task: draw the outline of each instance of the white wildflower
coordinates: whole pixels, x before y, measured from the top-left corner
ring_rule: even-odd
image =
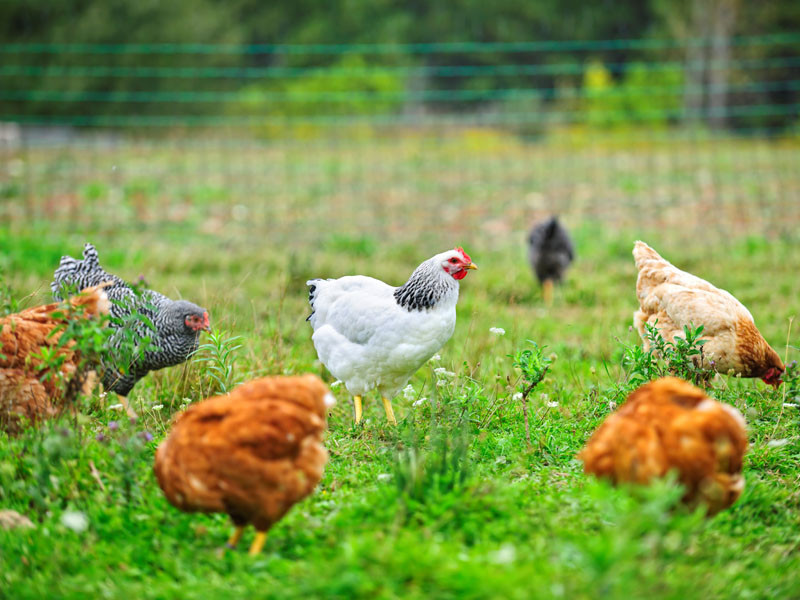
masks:
[[[428,401],[428,397],[423,397],[413,402],[412,407],[417,407],[423,404]]]
[[[402,391],[403,395],[405,399],[410,400],[414,398],[415,394],[414,387],[410,384],[409,383]]]
[[[437,362],[441,360],[441,356],[437,353],[438,354],[434,354],[428,361]]]
[[[342,383],[342,381],[341,380],[337,380],[333,382],[332,382],[329,387],[332,389],[333,389],[340,386]]]
[[[437,381],[436,384],[437,387],[442,387],[446,386],[448,382],[445,380],[444,379]]]
[[[119,403],[120,404],[114,404],[109,406],[109,409],[112,410],[119,410],[123,409],[123,404]]]
[[[87,529],[89,524],[88,519],[84,513],[79,511],[67,511],[62,514],[61,520],[61,524],[76,533],[81,533]]]
[[[784,446],[788,444],[790,440],[785,438],[783,439],[774,439],[769,441],[767,445],[770,448],[778,448]]]
[[[617,404],[615,401],[611,400],[608,403],[609,409],[612,410],[612,411],[616,409],[617,405]]]
[[[547,402],[547,407],[552,408],[558,407],[559,406],[559,402],[555,401],[551,401]]]
[[[799,405],[796,403],[783,403],[783,406],[786,408],[798,408]]]
[[[514,401],[521,401],[523,397],[523,394],[520,392],[516,392],[518,393],[513,394],[512,399]]]
[[[494,334],[498,336],[502,336],[506,333],[504,329],[502,328],[496,327],[492,327],[488,330],[493,334]]]
[[[152,405],[152,410],[157,411],[159,411],[163,409],[163,405],[162,404]]]
[[[434,373],[438,375],[441,375],[447,377],[454,377],[455,373],[447,370],[445,367],[434,368]]]
[[[491,562],[498,564],[509,564],[515,561],[516,553],[515,547],[510,542],[502,545],[499,549],[491,554],[490,557]]]
[[[379,481],[384,482],[389,481],[392,477],[392,475],[388,473],[380,473],[382,474],[378,474],[377,479]]]

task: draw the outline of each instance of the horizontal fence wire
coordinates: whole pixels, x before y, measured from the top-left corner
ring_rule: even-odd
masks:
[[[345,54],[403,54],[517,52],[534,52],[657,49],[701,46],[709,46],[717,41],[712,37],[681,39],[631,39],[500,42],[459,42],[396,44],[315,44],[297,45],[263,44],[240,45],[218,44],[10,44],[0,45],[0,53],[60,54],[65,53],[88,54],[204,54],[297,54],[301,55],[316,54],[334,55]],[[800,33],[783,33],[757,36],[731,37],[728,43],[733,46],[751,46],[792,44],[800,41]]]
[[[272,242],[310,248],[326,239],[373,237],[413,242],[452,236],[486,246],[518,245],[531,221],[556,211],[571,225],[623,231],[662,227],[689,241],[711,237],[724,244],[748,235],[795,235],[800,225],[800,33],[726,38],[528,41],[515,43],[248,45],[192,44],[4,44],[0,53],[0,222],[123,233],[191,231],[210,236],[259,235]]]

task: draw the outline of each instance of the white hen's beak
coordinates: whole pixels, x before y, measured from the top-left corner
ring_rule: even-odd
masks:
[[[471,262],[467,265],[464,268],[464,269],[469,270],[478,270],[478,269],[477,265]]]

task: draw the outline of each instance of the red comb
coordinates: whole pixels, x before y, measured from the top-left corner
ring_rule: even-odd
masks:
[[[470,256],[466,253],[462,247],[456,247],[455,250],[460,253],[463,257],[465,261],[470,263],[472,262]]]

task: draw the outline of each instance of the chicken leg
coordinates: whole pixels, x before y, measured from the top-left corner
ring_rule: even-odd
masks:
[[[255,556],[261,552],[265,542],[267,533],[264,531],[257,531],[256,535],[249,550],[249,556]]]
[[[543,290],[543,298],[546,306],[548,307],[552,306],[553,302],[554,283],[552,279],[545,279],[542,284]]]
[[[357,424],[361,422],[362,416],[362,396],[353,396],[354,403],[355,415],[355,423]]]
[[[396,426],[397,422],[394,415],[391,403],[391,400],[385,397],[382,397],[383,405],[386,413],[387,419],[389,423]]]
[[[244,526],[236,526],[234,531],[231,535],[226,544],[226,547],[230,549],[234,549],[237,545],[241,538],[244,530]]]

